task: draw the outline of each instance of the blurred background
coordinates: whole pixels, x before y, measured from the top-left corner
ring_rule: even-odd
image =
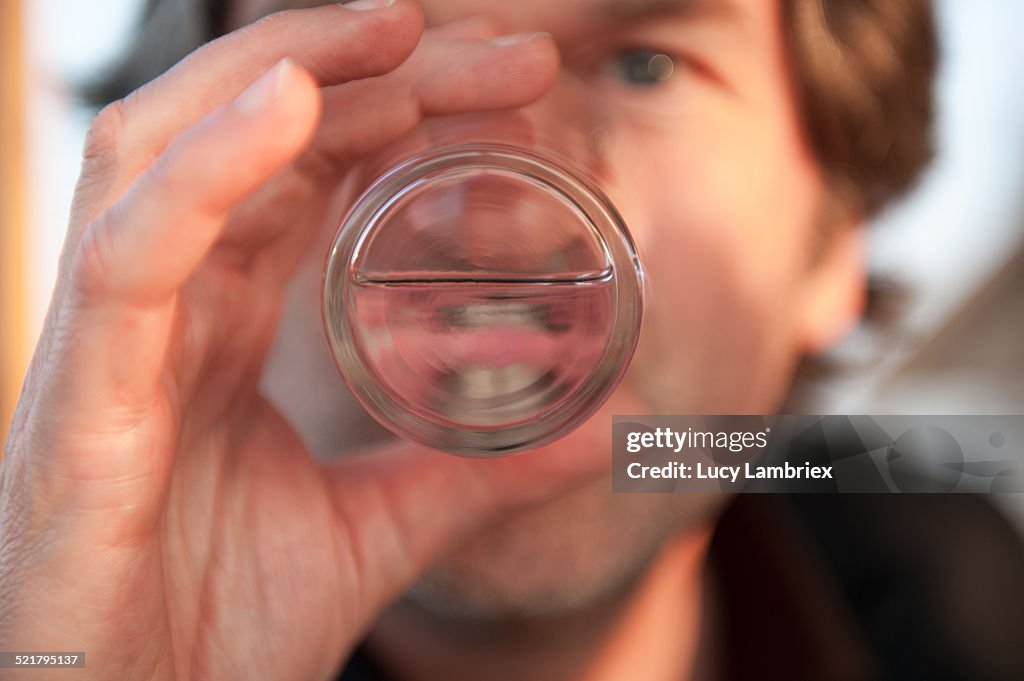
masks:
[[[871,269],[884,285],[877,324],[864,324],[831,358],[835,371],[808,379],[800,394],[816,413],[872,414],[1024,413],[1024,91],[1019,80],[1024,68],[1024,43],[1018,36],[1024,21],[1024,4],[1016,0],[937,0],[944,51],[939,87],[938,158],[916,191],[870,226]],[[100,72],[125,44],[144,0],[1,0],[0,5],[0,317],[0,427],[5,431],[50,295],[86,129],[93,113],[76,102],[75,87]],[[1011,495],[999,502],[1024,525],[1024,495]]]

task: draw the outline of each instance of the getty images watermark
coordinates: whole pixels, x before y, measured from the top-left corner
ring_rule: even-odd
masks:
[[[613,418],[613,490],[617,492],[823,492],[864,493],[893,492],[1024,492],[1024,416],[617,416]]]

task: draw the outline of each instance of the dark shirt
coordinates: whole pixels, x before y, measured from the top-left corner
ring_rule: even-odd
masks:
[[[929,680],[1011,681],[1024,679],[1024,549],[1019,534],[981,497],[965,495],[765,495],[739,495],[720,520],[710,551],[709,570],[715,585],[715,659],[710,663],[724,681],[745,679],[799,681]],[[361,651],[351,658],[338,681],[388,681]]]

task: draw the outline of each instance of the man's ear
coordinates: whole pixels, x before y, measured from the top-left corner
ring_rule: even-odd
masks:
[[[844,337],[857,323],[863,314],[866,298],[866,276],[864,232],[859,221],[839,225],[828,238],[822,251],[812,264],[805,277],[797,309],[797,340],[800,350],[806,354],[817,354],[825,351]]]

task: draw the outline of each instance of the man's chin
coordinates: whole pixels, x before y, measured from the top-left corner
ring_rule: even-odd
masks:
[[[610,481],[604,477],[545,504],[519,512],[492,525],[434,565],[407,593],[407,601],[439,617],[480,621],[498,621],[562,617],[623,597],[646,569],[669,536],[708,527],[726,501],[724,495],[637,495],[609,493]]]

